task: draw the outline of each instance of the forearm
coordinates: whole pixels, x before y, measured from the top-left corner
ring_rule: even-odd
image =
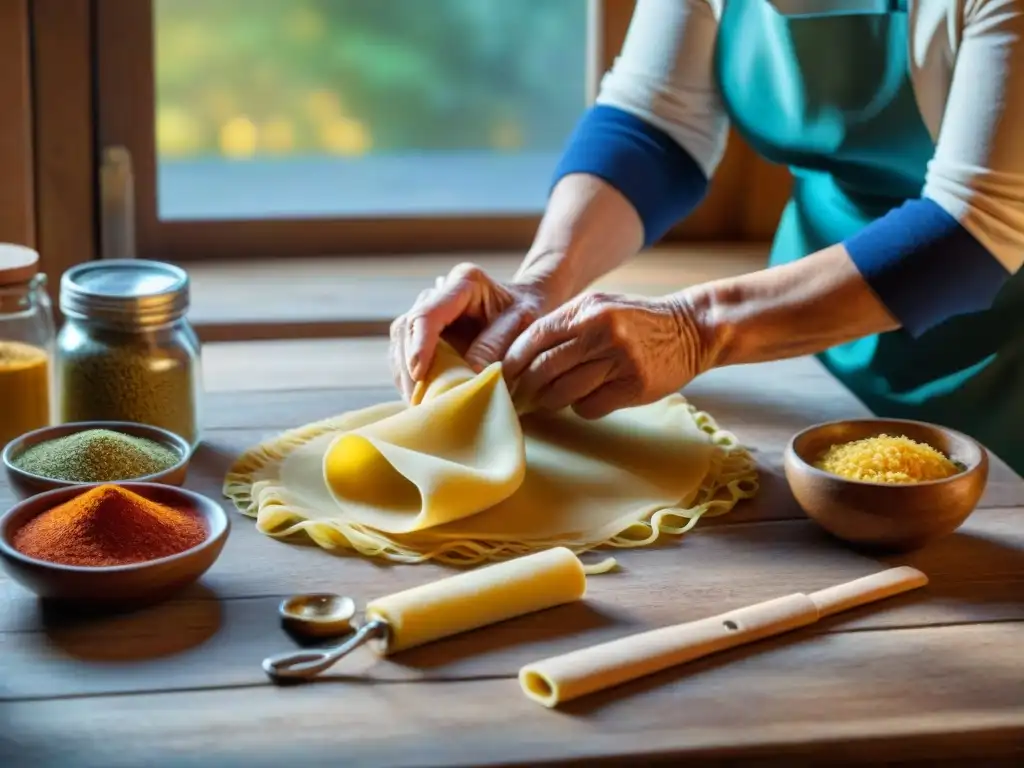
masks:
[[[576,295],[596,280],[618,267],[638,252],[643,244],[644,232],[642,223],[636,211],[623,195],[606,182],[590,174],[571,174],[560,179],[553,190],[533,244],[516,275],[516,281],[543,283],[550,293],[555,304],[560,304]]]
[[[918,338],[944,322],[992,308],[1009,280],[1024,266],[1024,150],[1019,138],[1024,132],[1024,10],[1018,0],[988,0],[964,13],[964,27],[937,147],[920,198],[907,201],[844,242],[788,265],[700,287],[682,300],[692,303],[708,342],[707,358],[711,366],[754,362],[815,353],[858,338],[899,328],[910,338]]]
[[[718,20],[708,0],[637,0],[624,45],[610,71],[602,79],[598,101],[579,121],[555,170],[556,182],[536,240],[520,271],[520,279],[552,281],[559,303],[572,297],[645,247],[655,243],[698,205],[724,151],[728,122],[714,79],[714,54]]]
[[[869,335],[894,330],[900,326],[864,280],[843,246],[836,245],[797,261],[737,277],[719,280],[687,289],[676,297],[695,322],[703,349],[701,369],[766,361],[819,353],[831,347]]]

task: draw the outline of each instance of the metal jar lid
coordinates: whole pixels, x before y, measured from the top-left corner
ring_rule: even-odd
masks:
[[[73,318],[91,320],[118,326],[148,326],[161,325],[181,319],[189,308],[189,278],[185,271],[171,264],[139,259],[110,259],[84,263],[66,271],[61,280],[59,307],[63,314]]]

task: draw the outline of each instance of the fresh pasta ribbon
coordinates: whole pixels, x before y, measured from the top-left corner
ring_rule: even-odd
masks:
[[[339,435],[326,449],[323,468],[326,482],[336,501],[358,522],[383,533],[400,534],[434,528],[478,513],[511,497],[523,482],[526,470],[525,448],[519,422],[497,364],[477,376],[464,378],[445,387],[428,387],[420,407],[409,407],[385,419]]]

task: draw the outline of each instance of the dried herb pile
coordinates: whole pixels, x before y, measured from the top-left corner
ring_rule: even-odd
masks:
[[[53,479],[75,482],[107,482],[132,479],[164,471],[177,464],[180,458],[174,451],[154,441],[105,429],[92,429],[38,444],[28,449],[13,460],[14,465],[27,472]]]

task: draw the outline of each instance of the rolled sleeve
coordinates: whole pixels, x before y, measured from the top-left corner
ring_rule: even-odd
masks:
[[[929,165],[921,199],[909,201],[843,243],[870,286],[907,331],[916,336],[957,315],[990,309],[1001,289],[1024,263],[1024,0],[977,0],[966,4],[963,33],[935,155]]]
[[[663,131],[629,113],[613,107],[597,106],[588,112],[578,126],[556,169],[555,180],[574,173],[586,173],[600,178],[620,192],[636,210],[644,229],[644,247],[650,246],[658,240],[677,222],[696,206],[705,194],[709,182],[692,156]]]
[[[596,104],[581,119],[555,172],[554,182],[575,172],[596,175],[618,190],[635,208],[643,224],[645,246],[653,243],[695,207],[706,192],[708,182],[723,154],[729,125],[713,75],[713,59],[719,16],[710,0],[637,0],[622,52],[602,81]]]

